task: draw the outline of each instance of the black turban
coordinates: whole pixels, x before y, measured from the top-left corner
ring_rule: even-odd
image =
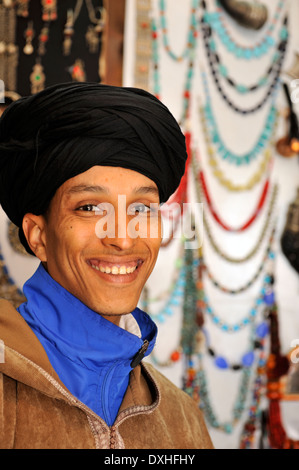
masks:
[[[160,202],[165,202],[177,188],[183,175],[187,156],[184,137],[178,124],[166,106],[148,92],[137,88],[119,87],[86,82],[54,85],[34,95],[22,98],[10,105],[3,114],[0,120],[0,203],[10,220],[20,228],[20,239],[30,253],[21,228],[24,215],[29,212],[37,215],[44,214],[57,189],[67,180],[97,165],[122,167],[136,171],[148,177],[156,183],[160,193]]]

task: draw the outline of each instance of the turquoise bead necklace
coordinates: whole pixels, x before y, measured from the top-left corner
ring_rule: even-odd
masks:
[[[179,254],[176,259],[174,265],[174,271],[169,289],[161,294],[154,297],[149,297],[149,289],[146,284],[144,287],[141,298],[141,308],[145,311],[156,321],[160,323],[165,323],[166,319],[174,315],[174,308],[182,306],[186,281],[186,269],[183,254],[183,243],[181,240]],[[154,313],[150,306],[154,304],[166,300],[163,306],[159,311]]]
[[[189,111],[192,87],[194,72],[194,62],[197,42],[195,33],[194,35],[194,42],[192,43],[192,47],[188,47],[186,52],[187,66],[185,78],[184,89],[182,95],[182,110],[180,120],[179,118],[180,125],[183,125],[189,116]],[[156,20],[153,18],[151,22],[151,26],[152,50],[152,62],[153,70],[152,77],[153,81],[152,90],[153,94],[159,99],[161,99],[160,67],[159,44],[159,31]]]
[[[275,124],[277,111],[275,105],[277,94],[277,87],[275,88],[272,99],[269,111],[265,121],[264,127],[257,141],[251,150],[243,154],[237,154],[229,150],[223,141],[221,136],[218,130],[216,121],[212,110],[211,101],[207,80],[205,72],[203,70],[201,73],[204,91],[206,98],[206,102],[203,109],[207,129],[211,143],[216,147],[219,155],[223,159],[238,166],[248,164],[259,155],[261,151],[264,151],[272,135]]]
[[[275,72],[275,76],[280,72],[282,63],[285,53],[287,40],[289,36],[287,26],[287,17],[285,17],[280,33],[280,41],[274,53],[271,58],[270,65],[266,71],[258,81],[253,85],[245,85],[236,83],[234,79],[230,76],[226,66],[223,64],[217,51],[216,44],[212,36],[212,29],[202,20],[201,22],[204,42],[209,60],[210,68],[213,75],[215,75],[214,80],[219,75],[227,81],[225,82],[241,94],[244,94],[255,91],[260,88],[265,86],[269,82],[272,72]]]
[[[283,62],[285,55],[287,43],[287,35],[284,35],[279,44],[278,48],[273,57],[270,67],[258,83],[252,86],[247,86],[240,84],[236,84],[234,80],[228,76],[226,67],[220,62],[219,55],[212,49],[208,39],[209,39],[210,28],[203,27],[203,38],[207,54],[208,61],[210,68],[212,77],[213,77],[216,87],[224,100],[235,112],[245,115],[251,114],[262,108],[274,91],[280,76]],[[234,89],[243,94],[256,90],[267,83],[272,71],[274,71],[273,78],[267,89],[265,96],[261,100],[261,101],[250,108],[245,109],[240,107],[233,102],[224,91],[220,81],[220,76],[225,78],[228,84],[234,87]]]
[[[250,46],[242,46],[238,44],[233,40],[228,32],[228,28],[225,26],[223,16],[220,9],[216,12],[207,12],[206,3],[204,0],[202,3],[204,10],[204,19],[211,27],[213,31],[219,38],[229,53],[233,54],[240,59],[250,60],[262,57],[263,55],[267,54],[270,49],[275,46],[276,42],[272,35],[283,9],[284,4],[283,0],[279,0],[273,18],[268,27],[263,38],[256,45]]]
[[[197,32],[197,19],[196,14],[199,7],[200,0],[191,0],[191,8],[187,40],[186,46],[184,48],[182,54],[179,55],[172,51],[169,41],[168,34],[168,28],[166,14],[166,0],[159,0],[160,14],[160,27],[162,31],[163,44],[165,49],[167,53],[173,60],[177,61],[181,61],[184,59],[189,57],[190,50],[194,49],[196,44]]]
[[[214,311],[209,302],[207,294],[205,292],[197,294],[201,297],[204,306],[205,306],[203,310],[206,315],[211,318],[213,324],[219,328],[222,331],[229,333],[236,333],[256,321],[257,316],[259,312],[260,308],[272,301],[273,294],[271,288],[272,284],[271,283],[272,277],[268,274],[266,274],[263,280],[263,284],[257,297],[254,302],[254,304],[251,308],[249,312],[244,318],[239,321],[235,323],[229,323],[224,320],[218,315]]]

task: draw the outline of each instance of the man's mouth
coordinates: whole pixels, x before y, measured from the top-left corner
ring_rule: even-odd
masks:
[[[131,274],[144,262],[140,259],[132,261],[130,261],[117,263],[98,260],[93,259],[88,261],[92,268],[102,273],[116,275],[126,275]]]

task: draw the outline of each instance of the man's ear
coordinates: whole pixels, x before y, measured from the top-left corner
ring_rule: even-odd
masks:
[[[45,218],[41,215],[37,216],[28,212],[23,218],[22,226],[25,237],[29,246],[33,252],[40,261],[45,262],[47,261],[46,248],[45,223]]]

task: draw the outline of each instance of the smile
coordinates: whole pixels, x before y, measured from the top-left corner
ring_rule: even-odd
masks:
[[[119,263],[115,262],[99,261],[101,260],[91,259],[88,264],[95,270],[100,272],[104,274],[111,274],[116,276],[121,275],[128,275],[134,273],[138,267],[144,262],[140,259],[131,261],[123,262],[123,261]]]
[[[134,272],[136,270],[137,266],[137,265],[133,267],[120,266],[122,267],[114,266],[111,267],[107,266],[98,266],[91,264],[91,267],[103,273],[117,275],[122,274],[120,275],[130,274]]]

